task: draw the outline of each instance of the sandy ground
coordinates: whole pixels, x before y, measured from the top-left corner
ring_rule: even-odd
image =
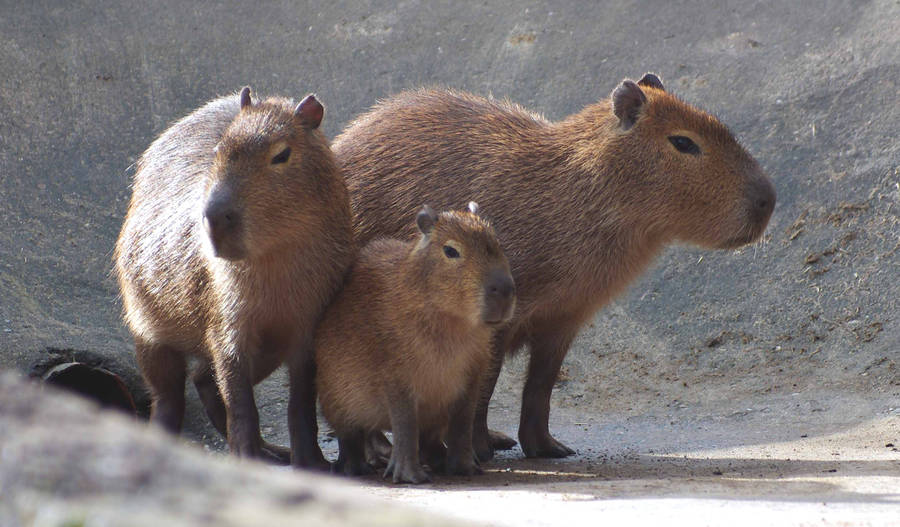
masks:
[[[742,401],[710,407],[676,410],[665,415],[606,415],[580,419],[572,411],[558,417],[570,423],[553,429],[580,453],[566,460],[524,460],[517,448],[486,466],[484,476],[468,478],[438,478],[435,484],[418,487],[389,485],[372,476],[363,483],[373,494],[432,511],[500,526],[589,525],[722,525],[724,521],[732,525],[900,525],[900,408],[879,407],[866,422],[846,425],[846,409],[797,412],[813,399],[823,400],[827,393],[798,393],[785,396]],[[853,406],[866,407],[871,402],[858,398]]]
[[[432,484],[418,486],[389,484],[377,476],[355,479],[370,495],[487,525],[508,526],[595,525],[599,523],[638,525],[779,525],[900,525],[900,391],[895,384],[872,388],[867,375],[859,376],[860,382],[793,383],[779,389],[753,394],[727,383],[706,382],[686,391],[684,384],[694,385],[695,379],[684,371],[679,383],[658,384],[659,391],[643,395],[630,385],[613,386],[602,398],[590,396],[601,387],[588,388],[584,382],[593,376],[577,376],[557,386],[550,426],[555,436],[577,450],[577,456],[559,460],[527,460],[517,446],[484,466],[485,474],[468,478],[437,476]],[[517,423],[517,396],[525,360],[517,356],[502,374],[490,419],[492,427],[514,436]],[[319,438],[328,458],[336,458],[337,441],[327,435],[326,424]],[[206,435],[207,448],[220,451],[222,441]],[[773,379],[757,378],[752,383],[760,387]],[[275,426],[266,430],[282,439]]]

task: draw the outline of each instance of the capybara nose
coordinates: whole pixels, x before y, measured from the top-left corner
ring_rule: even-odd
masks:
[[[220,189],[212,193],[204,211],[204,223],[210,235],[214,240],[218,240],[232,232],[240,225],[240,215],[237,210],[233,207],[230,192],[224,189]]]
[[[484,307],[483,318],[486,323],[495,324],[508,320],[511,316],[515,302],[515,286],[512,278],[506,270],[499,269],[492,271],[488,276],[484,288]]]
[[[766,176],[762,176],[754,181],[750,189],[750,193],[751,205],[754,218],[757,222],[767,222],[774,209],[776,198],[776,192],[774,186]]]
[[[515,291],[514,283],[511,277],[504,272],[496,272],[488,281],[486,287],[486,292],[489,297],[494,297],[500,299],[509,299],[514,295]]]

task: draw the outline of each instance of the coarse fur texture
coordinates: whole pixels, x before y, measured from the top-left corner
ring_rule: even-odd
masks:
[[[355,252],[347,188],[327,141],[318,128],[324,109],[312,95],[298,104],[280,97],[253,102],[247,87],[241,93],[215,99],[174,124],[149,146],[138,162],[130,205],[115,250],[115,264],[124,306],[125,320],[134,337],[138,362],[152,397],[151,419],[177,434],[184,415],[184,386],[189,356],[197,359],[192,376],[210,419],[228,439],[231,450],[241,456],[268,456],[283,462],[290,454],[296,466],[327,466],[316,441],[314,375],[311,346],[315,324],[339,287]],[[287,360],[291,379],[290,412],[291,452],[262,442],[252,387]]]
[[[445,212],[437,216],[427,206],[417,217],[421,235],[416,240],[375,239],[362,248],[343,289],[326,312],[316,334],[317,381],[322,413],[338,434],[342,452],[334,470],[351,475],[367,472],[361,442],[365,432],[393,430],[394,446],[386,475],[393,475],[394,481],[418,483],[429,479],[419,464],[418,438],[432,446],[447,439],[446,470],[451,473],[472,474],[476,469],[471,439],[471,427],[481,379],[490,363],[492,335],[496,326],[510,319],[515,308],[515,292],[507,261],[489,224],[472,212]]]
[[[494,364],[475,423],[475,444],[480,460],[491,459],[494,446],[510,448],[515,442],[487,429],[487,406],[504,354],[526,347],[531,352],[518,436],[527,457],[563,457],[573,452],[550,435],[548,427],[550,395],[568,348],[582,325],[637,277],[668,243],[682,241],[709,248],[732,249],[760,238],[776,203],[774,187],[756,162],[717,119],[667,93],[658,77],[649,73],[637,82],[624,80],[607,100],[602,100],[561,121],[554,123],[513,104],[446,89],[423,89],[398,93],[355,120],[335,139],[333,146],[347,177],[360,244],[379,236],[402,236],[410,233],[406,215],[423,201],[442,208],[470,198],[482,204],[501,233],[518,290],[518,308],[511,324],[497,337]]]

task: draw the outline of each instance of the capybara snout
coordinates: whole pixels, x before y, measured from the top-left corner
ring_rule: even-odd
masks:
[[[750,223],[754,225],[754,235],[750,241],[760,236],[765,229],[773,211],[777,198],[774,186],[769,178],[761,174],[751,181],[747,189],[750,213]]]
[[[515,305],[515,285],[508,268],[495,268],[487,273],[484,286],[484,308],[482,314],[483,321],[488,324],[499,324],[508,321],[512,316]]]
[[[726,241],[714,245],[718,248],[727,249],[737,248],[755,241],[761,237],[773,212],[777,197],[774,186],[771,181],[753,160],[750,168],[745,173],[746,182],[743,188],[743,193],[738,200],[738,204],[732,211],[733,220],[729,222],[722,222],[726,225],[731,225],[730,232],[725,231]]]
[[[238,260],[246,254],[241,238],[242,224],[243,226],[242,215],[235,203],[232,190],[227,184],[217,184],[210,193],[203,211],[203,224],[215,256],[231,260]]]

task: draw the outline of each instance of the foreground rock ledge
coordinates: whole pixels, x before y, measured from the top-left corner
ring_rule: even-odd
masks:
[[[0,374],[0,525],[69,526],[113,525],[122,526],[291,526],[463,525],[455,522],[380,503],[351,485],[326,476],[277,470],[259,464],[209,456],[144,425],[109,411],[103,411],[89,402],[25,380],[5,371]]]

